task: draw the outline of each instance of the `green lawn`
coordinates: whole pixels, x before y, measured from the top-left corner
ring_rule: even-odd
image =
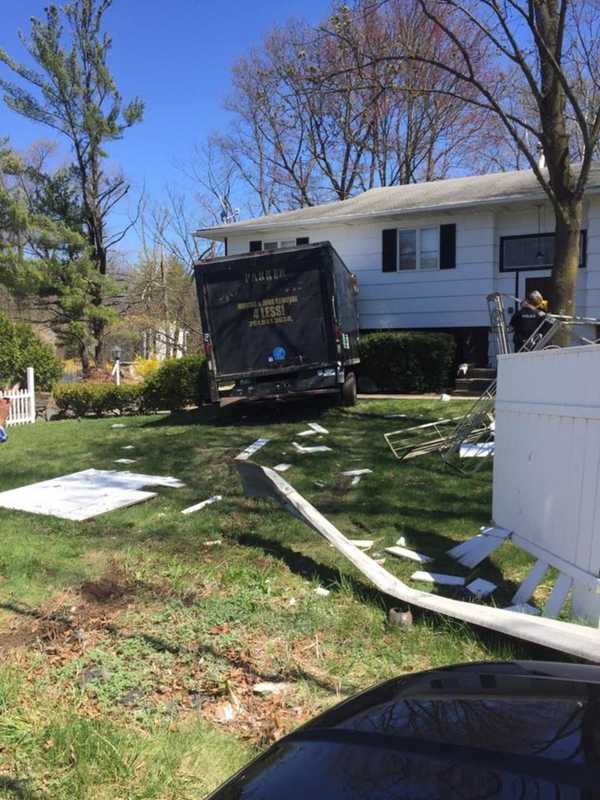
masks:
[[[383,432],[409,422],[383,418],[386,413],[426,414],[429,419],[448,414],[448,405],[438,401],[366,402],[351,411],[310,405],[271,409],[239,409],[124,419],[126,429],[111,429],[114,420],[61,421],[13,429],[8,443],[0,448],[0,489],[7,489],[87,468],[114,469],[116,457],[138,458],[131,470],[178,477],[186,483],[185,489],[160,489],[158,498],[81,524],[0,510],[0,798],[201,798],[260,749],[322,709],[385,678],[433,666],[469,660],[544,657],[552,655],[437,616],[414,611],[414,626],[402,629],[386,624],[389,602],[315,533],[270,503],[245,499],[232,461],[235,455],[261,435],[273,440],[254,457],[262,465],[293,464],[283,476],[351,538],[376,538],[375,554],[404,535],[409,546],[440,557],[439,565],[449,567],[442,554],[455,542],[473,535],[490,519],[491,469],[466,478],[448,470],[436,455],[400,465],[385,447]],[[505,604],[528,559],[509,546],[476,573],[505,583],[494,602]],[[296,455],[289,444],[310,419],[328,427],[331,453]],[[260,680],[285,681],[289,689],[278,696],[257,696],[251,687]],[[180,510],[213,494],[223,494],[223,501],[186,517]],[[340,471],[362,467],[375,471],[353,488]],[[416,564],[387,557],[386,567],[407,579]],[[326,598],[314,593],[319,584],[331,591]]]

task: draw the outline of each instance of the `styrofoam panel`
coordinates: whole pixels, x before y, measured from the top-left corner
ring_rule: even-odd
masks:
[[[166,486],[178,489],[185,484],[174,478],[110,470],[98,470],[90,469],[0,493],[0,507],[37,514],[52,516],[75,521],[82,521],[112,510],[129,506],[156,496],[156,492],[140,491],[143,486]]]

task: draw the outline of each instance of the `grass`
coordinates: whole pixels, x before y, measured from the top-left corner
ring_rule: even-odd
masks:
[[[180,415],[126,418],[126,429],[112,429],[113,420],[64,421],[12,429],[9,442],[0,449],[0,490],[87,468],[112,469],[116,458],[135,457],[134,471],[175,476],[186,482],[183,489],[160,489],[154,500],[79,523],[0,510],[2,541],[0,563],[0,798],[199,798],[272,741],[338,700],[391,676],[460,661],[552,656],[544,651],[414,609],[414,626],[400,629],[387,625],[387,608],[392,604],[312,531],[270,503],[244,498],[232,458],[260,435],[272,439],[254,458],[261,464],[292,463],[285,477],[350,538],[376,538],[375,553],[404,536],[408,545],[438,557],[437,566],[460,571],[443,556],[452,544],[475,534],[490,519],[491,470],[487,467],[468,479],[449,470],[436,455],[400,464],[385,447],[383,432],[410,422],[384,418],[398,412],[433,419],[449,411],[437,401],[376,401],[348,410],[309,405],[251,409],[207,410]],[[529,561],[525,555],[507,545],[475,573],[503,584],[494,601],[505,605]],[[330,453],[299,455],[289,444],[311,419],[329,428]],[[285,681],[290,686],[283,695],[260,697],[251,687],[263,680]],[[416,565],[387,557],[386,567],[407,581]],[[181,509],[217,493],[224,500],[185,517]],[[374,471],[353,488],[340,472],[363,466]],[[327,598],[314,593],[319,585],[331,590]]]

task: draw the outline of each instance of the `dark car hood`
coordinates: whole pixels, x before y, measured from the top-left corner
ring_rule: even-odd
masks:
[[[282,740],[231,779],[212,796],[216,800],[271,800],[303,798],[337,800],[382,800],[386,798],[459,798],[466,800],[494,798],[600,798],[600,667],[539,662],[517,662],[456,666],[402,677],[383,683],[333,708]]]

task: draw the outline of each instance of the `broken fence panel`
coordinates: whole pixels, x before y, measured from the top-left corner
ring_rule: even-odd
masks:
[[[303,497],[281,476],[274,471],[250,462],[237,464],[247,496],[274,500],[303,521],[329,542],[372,582],[380,591],[405,603],[413,604],[430,611],[442,614],[563,652],[598,663],[600,659],[600,634],[597,630],[584,626],[548,618],[535,617],[525,614],[444,597],[410,587],[386,570],[358,548],[352,545],[340,531]]]
[[[555,585],[544,607],[543,614],[544,617],[555,618],[557,617],[565,601],[573,583],[573,577],[560,572]]]
[[[466,542],[460,544],[448,551],[447,554],[462,565],[471,568],[475,567],[496,550],[500,548],[511,532],[505,529],[499,528],[489,528]]]
[[[364,469],[356,469],[344,471],[343,470],[342,475],[350,477],[362,477],[363,475],[370,474],[373,472],[371,469],[366,468]]]
[[[549,566],[547,563],[539,559],[535,564],[511,600],[513,606],[518,606],[527,603],[532,596],[535,590],[544,578]]]
[[[495,583],[478,577],[466,586],[467,590],[477,597],[482,598],[486,597],[493,593],[498,587]]]

